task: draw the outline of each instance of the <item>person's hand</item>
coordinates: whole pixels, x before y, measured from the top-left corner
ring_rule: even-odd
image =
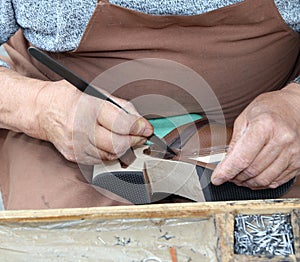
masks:
[[[67,82],[63,80],[56,82],[48,82],[40,93],[37,99],[39,130],[39,137],[45,140],[52,142],[55,146],[67,160],[90,165],[99,163],[103,160],[114,160],[124,154],[129,147],[145,143],[147,137],[153,133],[153,128],[147,120],[139,116],[132,104],[124,100],[109,96],[114,100],[125,108],[130,114],[125,113],[123,110],[110,103],[83,93]]]
[[[212,176],[212,184],[219,185],[227,181],[231,181],[240,186],[245,186],[254,189],[275,188],[287,182],[291,179],[299,174],[300,170],[300,85],[296,84],[291,84],[282,90],[261,95],[248,106],[237,119],[234,125],[234,130],[233,135],[226,158],[217,166]]]

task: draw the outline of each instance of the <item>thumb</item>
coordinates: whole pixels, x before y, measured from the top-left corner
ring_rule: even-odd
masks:
[[[98,105],[99,109],[97,118],[97,122],[102,126],[114,133],[122,135],[127,135],[142,136],[146,137],[150,136],[153,132],[153,128],[151,124],[144,118],[138,115],[127,113],[123,110],[108,102],[99,101],[99,99],[90,102],[95,102],[96,106]]]
[[[242,136],[246,130],[248,125],[248,122],[246,117],[242,113],[236,120],[234,124],[232,137],[228,147],[227,154],[227,156],[230,155],[230,154],[234,148],[234,147],[237,142]]]
[[[229,157],[234,150],[235,146],[245,132],[247,128],[248,124],[247,118],[242,114],[236,120],[234,124],[233,132],[231,141],[230,142],[226,156],[218,165],[214,171],[211,178],[212,183],[216,185],[219,185],[223,183],[229,179],[227,178],[223,178],[222,169],[223,164],[225,163],[227,158],[229,158]]]
[[[148,137],[153,134],[154,129],[153,128],[153,127],[145,118],[141,117],[133,116],[137,118],[136,119],[132,125],[130,129],[130,130],[129,134],[132,135]]]

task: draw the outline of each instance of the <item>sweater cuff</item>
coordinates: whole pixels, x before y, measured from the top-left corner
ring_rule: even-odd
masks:
[[[295,78],[292,82],[300,84],[300,74],[299,76]]]
[[[11,67],[5,62],[1,60],[0,61],[0,67],[4,67],[9,68]]]

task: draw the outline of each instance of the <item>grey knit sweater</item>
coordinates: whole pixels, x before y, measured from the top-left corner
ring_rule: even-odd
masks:
[[[56,52],[73,50],[78,46],[86,26],[96,6],[96,0],[18,0],[1,0],[0,5],[0,45],[8,40],[19,28],[23,29],[25,37],[36,46],[43,49]],[[142,12],[157,15],[171,14],[184,15],[191,15],[200,14],[242,1],[243,0],[212,0],[208,1],[200,0],[110,0],[111,3]],[[283,18],[290,27],[299,32],[300,32],[300,0],[275,0],[278,9]],[[4,65],[4,62],[0,61],[0,65]]]

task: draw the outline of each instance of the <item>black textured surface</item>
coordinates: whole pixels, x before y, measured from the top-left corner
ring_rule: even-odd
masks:
[[[98,175],[93,178],[92,184],[98,186],[116,194],[126,199],[135,204],[146,204],[151,202],[149,194],[144,179],[143,172],[137,171],[122,171],[120,172],[109,172]]]
[[[294,179],[292,179],[288,182],[275,189],[254,190],[248,189],[250,188],[242,187],[238,186],[233,183],[227,182],[219,186],[215,186],[210,182],[212,171],[201,167],[197,166],[197,171],[206,201],[219,201],[242,200],[250,200],[269,199],[273,199],[278,198],[288,191],[288,190],[294,182]]]
[[[156,202],[169,197],[170,195],[162,192],[152,196],[151,197],[148,191],[144,179],[143,172],[137,171],[123,171],[119,172],[111,172],[100,174],[93,178],[92,184],[110,191],[130,201],[135,204],[148,204],[152,202]],[[278,198],[288,191],[288,190],[294,182],[294,178],[276,189],[252,190],[245,187],[241,187],[229,182],[223,184],[219,186],[215,186],[210,182],[212,171],[198,166],[196,168],[206,201],[220,201],[243,200],[274,199]]]

